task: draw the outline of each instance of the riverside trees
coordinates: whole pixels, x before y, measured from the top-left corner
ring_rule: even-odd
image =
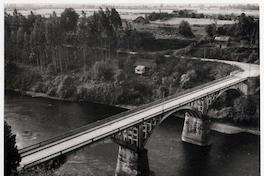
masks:
[[[5,13],[5,61],[12,61],[17,63],[21,63],[38,67],[40,71],[45,71],[50,64],[57,72],[67,71],[72,65],[81,64],[91,64],[94,55],[105,59],[110,57],[111,50],[116,50],[118,46],[119,34],[122,24],[121,19],[117,11],[113,8],[104,10],[100,8],[98,12],[94,12],[92,16],[87,17],[84,11],[80,16],[71,8],[66,8],[62,13],[60,17],[54,12],[48,18],[36,15],[32,12],[26,17],[21,14],[15,9],[12,15]]]

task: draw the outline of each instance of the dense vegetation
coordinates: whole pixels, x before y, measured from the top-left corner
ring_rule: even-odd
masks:
[[[210,46],[205,46],[195,47],[191,49],[191,51],[186,55],[197,57],[202,57],[214,59],[230,60],[234,61],[250,63],[254,63],[258,64],[259,62],[259,49],[257,48],[234,47],[223,48],[219,48],[212,46],[208,45]]]
[[[75,69],[69,72],[62,74],[54,74],[47,72],[41,75],[36,68],[20,65],[7,65],[5,69],[6,77],[6,88],[25,90],[30,90],[36,92],[41,92],[51,96],[67,99],[81,100],[98,102],[110,104],[121,104],[138,105],[150,102],[163,97],[174,94],[181,91],[218,78],[228,75],[234,68],[228,65],[184,59],[175,57],[169,59],[159,55],[150,55],[126,56],[120,56],[116,59],[95,62],[91,68],[87,68]],[[142,59],[151,65],[149,69],[144,76],[134,74],[134,65]],[[152,58],[156,58],[154,62]]]
[[[18,150],[16,144],[16,137],[13,133],[12,135],[11,126],[8,125],[7,122],[4,122],[4,160],[4,175],[7,176],[13,175],[17,174],[17,168],[19,165],[20,160],[21,162],[21,157],[18,152]]]
[[[198,13],[194,11],[186,9],[181,9],[183,10],[175,10],[171,13],[165,12],[153,12],[149,14],[146,16],[147,20],[153,21],[158,20],[167,20],[173,18],[208,18],[218,20],[234,20],[236,19],[236,15],[234,14],[229,14],[221,15],[223,14],[214,15],[210,15],[206,14],[206,15],[202,13]]]
[[[227,93],[222,95],[217,102],[213,105],[209,111],[209,116],[222,122],[229,122],[240,125],[249,126],[259,127],[260,125],[260,105],[259,92],[253,95],[247,96],[231,97],[233,96]]]

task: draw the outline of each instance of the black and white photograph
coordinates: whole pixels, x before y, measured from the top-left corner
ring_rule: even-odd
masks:
[[[261,176],[261,165],[261,101],[260,58],[263,54],[262,38],[263,30],[260,24],[261,19],[262,3],[255,1],[225,0],[221,1],[195,0],[178,1],[168,0],[69,0],[37,0],[33,1],[19,0],[7,0],[2,3],[2,49],[1,54],[2,98],[2,149],[3,153],[2,172],[3,176]]]

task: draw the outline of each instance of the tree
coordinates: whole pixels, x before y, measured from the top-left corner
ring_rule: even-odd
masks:
[[[4,149],[4,153],[5,159],[4,164],[5,172],[5,176],[9,176],[10,175],[17,172],[17,170],[16,170],[19,165],[20,160],[21,162],[21,157],[18,151],[16,144],[16,135],[12,134],[11,128],[12,127],[8,125],[7,122],[4,122],[4,145],[5,143]]]
[[[183,22],[182,20],[179,26],[179,33],[184,36],[187,37],[194,37],[194,33],[193,35],[192,30],[190,24],[186,21],[183,20]]]
[[[27,25],[28,31],[26,32],[30,33],[32,30],[33,29],[36,18],[35,14],[31,11],[29,16],[28,14],[27,21]]]
[[[44,24],[41,18],[37,18],[34,24],[34,26],[33,30],[30,35],[30,46],[32,50],[32,51],[36,56],[36,65],[40,67],[41,71],[43,69],[44,63],[44,46],[46,42],[45,35],[45,29]]]
[[[116,31],[120,26],[121,28],[122,24],[121,18],[119,14],[116,10],[115,8],[111,8],[110,21]]]
[[[193,83],[197,80],[198,76],[195,70],[189,70],[187,73],[182,75],[181,77],[180,84],[181,82],[181,87],[184,88],[190,88],[195,84]]]
[[[76,27],[79,16],[75,11],[73,8],[67,8],[62,12],[60,21],[63,29],[67,32],[70,31],[74,31]]]
[[[29,63],[29,57],[28,59],[30,51],[29,50],[29,45],[30,47],[29,42],[29,36],[25,31],[24,36],[24,41],[22,54],[23,62],[25,63]]]
[[[208,36],[213,37],[215,35],[216,31],[216,25],[214,24],[209,24],[211,25],[207,25],[205,28],[205,30]]]

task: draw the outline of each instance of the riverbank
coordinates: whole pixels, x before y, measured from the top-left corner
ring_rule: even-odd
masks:
[[[210,129],[217,132],[225,134],[232,134],[247,133],[260,136],[260,131],[259,129],[254,127],[240,126],[229,123],[217,122],[211,121],[210,124]],[[174,117],[184,119],[184,116],[175,115]]]
[[[5,89],[5,91],[8,91],[17,93],[25,96],[29,96],[33,98],[46,98],[54,100],[63,101],[68,101],[72,102],[77,101],[72,99],[66,98],[62,98],[58,97],[50,96],[45,93],[30,91],[25,91],[17,89]]]
[[[77,101],[82,101],[93,102],[130,108],[152,102],[165,96],[173,95],[183,91],[226,76],[238,68],[227,64],[209,62],[177,57],[167,58],[164,56],[155,55],[155,57],[151,55],[139,55],[133,58],[129,56],[125,56],[107,61],[98,61],[90,68],[80,68],[65,72],[59,73],[51,73],[45,70],[41,71],[36,67],[13,63],[8,63],[5,67],[5,89],[17,90],[22,91],[33,97],[44,97],[58,100]],[[136,74],[134,70],[134,65],[139,65],[143,62],[152,66],[145,74],[141,75]]]
[[[82,100],[76,101],[78,100],[70,99],[60,98],[58,97],[50,96],[44,93],[29,91],[24,91],[17,89],[5,89],[5,91],[14,92],[20,94],[20,95],[29,96],[33,98],[45,98],[53,100],[63,101],[74,102],[83,102]],[[138,107],[139,106],[131,105],[114,105],[114,107],[122,108],[125,109],[130,110]],[[92,102],[90,103],[94,103],[96,102]],[[96,104],[100,104],[102,103],[98,103]],[[106,105],[105,103],[104,105]]]
[[[228,134],[234,134],[243,133],[243,132],[252,134],[256,135],[260,135],[260,130],[256,128],[253,127],[239,126],[229,123],[217,122],[211,122],[211,124],[210,129],[221,133]],[[50,96],[44,93],[39,93],[31,91],[22,91],[17,89],[15,90],[5,90],[7,91],[11,91],[24,95],[29,96],[33,98],[46,98],[54,100],[62,101],[79,102],[81,102],[71,99],[66,99],[55,97]],[[115,107],[117,107],[129,110],[130,110],[135,108],[139,106],[127,105],[115,105]],[[182,118],[184,117],[175,116],[175,117]]]
[[[212,122],[210,128],[210,129],[221,133],[230,134],[234,134],[243,133],[243,132],[252,134],[256,135],[260,135],[260,130],[259,130],[255,128],[246,127],[236,126],[231,124],[215,122]]]

